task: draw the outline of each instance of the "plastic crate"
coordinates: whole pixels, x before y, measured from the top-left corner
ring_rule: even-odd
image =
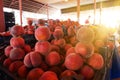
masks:
[[[102,47],[99,49],[99,53],[103,56],[104,62],[104,67],[100,70],[96,71],[93,79],[91,80],[112,80],[110,79],[110,75],[111,71],[110,73],[112,65],[112,59],[114,54],[114,50],[115,48],[116,50],[115,41],[115,36],[111,35],[113,36],[109,36],[107,40],[106,41],[106,42],[111,41],[112,41],[114,45],[114,49],[112,49],[112,50],[107,46]],[[117,53],[116,52],[116,54],[117,54]]]

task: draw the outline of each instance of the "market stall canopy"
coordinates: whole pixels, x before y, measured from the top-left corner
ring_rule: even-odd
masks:
[[[23,11],[26,11],[36,13],[46,14],[46,10],[47,8],[45,7],[48,7],[50,11],[53,11],[57,9],[51,6],[47,6],[47,4],[39,2],[32,0],[23,0],[22,3],[22,7]],[[4,7],[15,9],[19,9],[19,0],[3,0],[4,4]]]
[[[53,11],[57,9],[61,9],[73,7],[77,5],[77,1],[75,0],[66,0],[68,1],[64,0],[23,0],[22,4],[23,10],[23,11],[27,11],[37,13],[43,13],[43,14],[47,12],[44,10],[48,9],[46,8],[48,3],[49,7],[48,5],[49,11]],[[19,1],[17,0],[3,0],[4,4],[4,7],[7,7],[15,9],[19,9]],[[94,3],[93,0],[81,0],[81,5],[86,5],[92,3]],[[102,0],[97,0],[97,2],[100,2]],[[105,1],[107,0],[103,0]]]
[[[35,1],[44,3],[48,3],[50,6],[60,9],[68,8],[72,7],[77,6],[77,0],[35,0]],[[92,4],[95,2],[92,0],[80,0],[80,5],[85,5],[93,3]],[[105,1],[109,1],[107,0],[96,0],[96,2]]]
[[[46,14],[46,10],[48,6],[49,12],[54,12],[56,10],[61,9],[61,12],[64,13],[74,12],[76,11],[77,1],[78,0],[23,0],[22,3],[23,11],[27,11],[37,13]],[[100,5],[98,4],[102,1],[106,8],[107,5],[107,7],[114,6],[120,6],[120,0],[96,0],[97,4],[98,7]],[[3,0],[4,4],[4,7],[7,7],[15,9],[19,9],[19,5],[17,4],[19,4],[18,0]],[[94,2],[93,0],[80,0],[81,9],[83,10],[87,10],[92,9],[91,7],[93,6]]]

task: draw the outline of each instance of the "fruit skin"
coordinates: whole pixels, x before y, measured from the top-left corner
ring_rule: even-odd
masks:
[[[66,57],[67,56],[72,53],[75,53],[75,49],[76,48],[72,47],[68,49],[66,53]]]
[[[55,29],[53,33],[53,37],[56,39],[58,39],[63,38],[64,34],[62,29]]]
[[[57,73],[55,73],[52,71],[46,71],[46,73],[45,71],[39,79],[40,80],[58,80],[58,78],[56,74]]]
[[[58,65],[59,64],[61,59],[59,53],[55,51],[53,51],[49,53],[46,57],[46,63],[51,66]]]
[[[97,70],[100,70],[104,65],[104,60],[102,56],[98,53],[94,53],[88,60],[88,64],[92,67]]]
[[[58,77],[60,75],[62,71],[60,67],[56,66],[51,66],[53,67],[50,67],[49,71],[52,71],[56,73]]]
[[[19,77],[24,78],[26,78],[27,74],[28,74],[29,70],[25,65],[21,65],[23,66],[19,67],[18,72]]]
[[[59,40],[55,39],[53,43],[53,44],[59,46],[61,48],[65,48],[63,47],[67,44],[66,43],[65,39],[61,38],[62,39],[57,39]]]
[[[26,53],[28,53],[32,50],[30,45],[26,44],[25,44],[23,48]]]
[[[94,44],[95,48],[95,52],[99,52],[99,49],[104,46],[105,46],[104,40],[98,39],[96,40],[95,40]]]
[[[58,30],[63,30],[61,26],[57,26],[56,25],[55,30],[60,29]]]
[[[44,72],[41,68],[35,68],[31,70],[28,74],[26,80],[39,80],[39,79]]]
[[[4,67],[9,68],[10,65],[13,61],[9,58],[8,58],[4,60],[3,65]]]
[[[60,52],[60,48],[56,45],[53,45],[52,43],[50,52],[53,51]]]
[[[24,61],[24,65],[29,68],[33,67],[31,61],[29,52],[26,56],[25,54]]]
[[[76,70],[80,69],[83,65],[83,60],[79,54],[75,53],[73,53],[69,54],[67,57],[66,55],[65,62],[64,63],[66,68],[70,70]]]
[[[32,51],[34,52],[31,52],[27,54],[26,55],[24,58],[24,65],[29,68],[34,67],[39,67],[42,62],[42,57],[39,52]]]
[[[35,51],[41,52],[39,53],[43,55],[44,55],[44,56],[48,54],[50,52],[51,48],[51,44],[47,41],[44,41],[40,42],[40,41],[36,43],[35,46]]]
[[[80,74],[82,74],[86,79],[90,79],[94,76],[95,72],[94,71],[90,66],[86,65],[84,66],[83,66],[80,72]]]
[[[65,77],[77,75],[77,73],[71,70],[66,70],[62,72],[60,77],[62,78]]]
[[[83,57],[87,58],[91,56],[94,52],[94,47],[92,43],[86,43],[88,44],[84,43],[78,42],[75,47],[75,52],[78,53]]]
[[[22,26],[16,25],[14,26],[10,29],[11,36],[12,35],[13,37],[22,36],[20,35],[24,34],[24,28]]]
[[[10,40],[10,44],[14,49],[14,47],[18,47],[23,48],[23,47],[25,44],[25,42],[23,38],[21,37],[12,37]]]
[[[87,27],[82,27],[78,29],[76,35],[78,41],[83,42],[87,42],[88,43],[93,41],[95,36],[94,32],[91,28]]]
[[[11,36],[10,31],[8,31],[0,33],[1,36],[10,36],[10,34]]]
[[[20,67],[24,64],[23,63],[22,61],[14,61],[14,62],[10,64],[9,69],[10,72],[14,73],[18,71],[19,67]]]
[[[70,48],[72,47],[72,45],[67,43],[64,47],[65,52],[66,51]]]
[[[51,35],[49,28],[48,28],[44,26],[42,27],[40,27],[35,30],[35,34],[34,34],[36,39],[39,41],[45,41],[49,39]]]
[[[95,47],[99,48],[104,46],[105,45],[103,40],[99,40],[101,39],[97,40],[96,40],[94,44],[95,46]]]
[[[12,60],[20,60],[24,58],[25,54],[24,50],[20,48],[14,48],[10,51],[10,56],[8,57]]]
[[[13,47],[9,45],[9,46],[6,47],[4,51],[5,54],[8,58],[10,54],[10,52],[13,48]]]

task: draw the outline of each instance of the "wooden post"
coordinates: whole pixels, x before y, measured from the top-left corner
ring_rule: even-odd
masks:
[[[96,0],[94,0],[94,24],[96,24]]]
[[[47,19],[49,19],[49,8],[48,10],[49,7],[47,3]]]
[[[22,0],[19,0],[19,4],[20,16],[20,24],[22,27]]]
[[[3,0],[1,0],[0,3],[0,32],[4,32],[5,30],[5,21],[3,9]]]
[[[100,3],[100,19],[99,23],[101,24],[102,16],[102,0]]]
[[[80,19],[80,0],[77,0],[77,20],[79,23]]]

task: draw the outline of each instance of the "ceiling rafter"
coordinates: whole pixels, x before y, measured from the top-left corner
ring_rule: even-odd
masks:
[[[34,13],[38,11],[38,9],[42,7],[44,4],[42,3],[37,2],[33,0],[23,0],[22,5],[22,7],[23,11],[34,12]],[[14,9],[18,9],[19,11],[19,4],[18,0],[3,0],[4,6],[5,7],[11,8]]]
[[[40,7],[36,6],[27,5],[27,3],[23,3],[23,7],[31,8],[32,10],[32,8],[36,10],[40,9],[38,8]]]
[[[48,4],[44,4],[42,7],[41,6],[37,12],[38,13],[43,10],[43,7],[45,9],[47,5]]]
[[[18,0],[12,0],[9,6],[9,8],[13,5],[18,3]]]

